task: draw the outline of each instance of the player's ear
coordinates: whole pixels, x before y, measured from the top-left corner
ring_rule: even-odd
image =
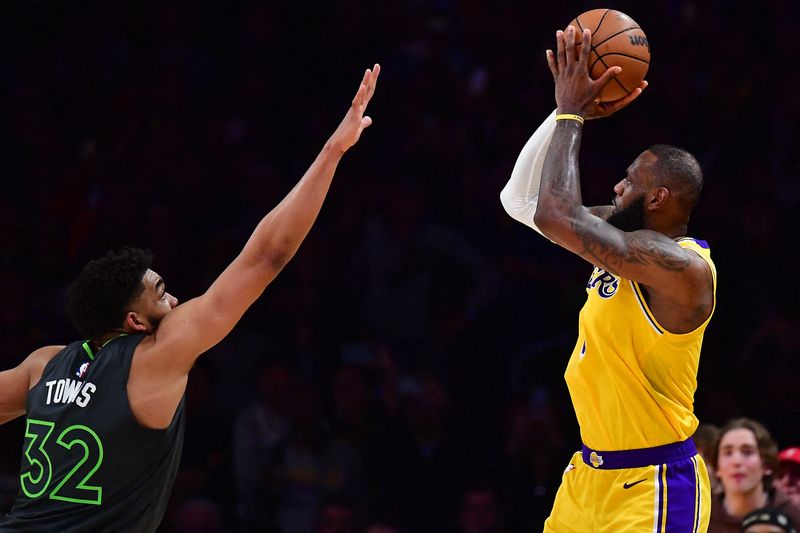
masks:
[[[139,314],[130,310],[125,317],[125,329],[127,329],[136,332],[145,332],[148,330],[148,326],[141,320]]]
[[[657,187],[654,191],[648,203],[648,208],[652,210],[658,209],[660,207],[666,202],[670,195],[670,191],[665,187]]]

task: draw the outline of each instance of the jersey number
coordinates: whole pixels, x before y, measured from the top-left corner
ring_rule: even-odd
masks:
[[[103,447],[100,439],[94,431],[84,425],[72,425],[61,432],[56,439],[57,444],[70,450],[75,447],[82,453],[77,462],[49,494],[50,499],[83,504],[98,505],[102,504],[102,487],[89,485],[88,482],[101,465],[103,460]],[[43,495],[51,484],[53,469],[50,457],[44,447],[54,431],[54,423],[28,418],[26,427],[25,438],[30,440],[23,454],[31,466],[20,476],[21,488],[29,498],[37,498]]]

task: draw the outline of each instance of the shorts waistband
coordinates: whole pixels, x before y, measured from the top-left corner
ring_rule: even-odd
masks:
[[[584,463],[596,469],[613,469],[636,468],[674,462],[690,458],[697,454],[697,450],[694,441],[690,438],[684,441],[649,448],[615,451],[601,451],[590,449],[586,445],[582,445],[582,458]]]

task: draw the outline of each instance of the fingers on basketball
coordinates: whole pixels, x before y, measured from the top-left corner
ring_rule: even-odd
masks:
[[[576,28],[580,41],[576,38],[576,47],[583,48],[582,31],[587,28],[591,30],[591,49],[589,49],[587,66],[592,79],[598,79],[612,66],[622,67],[623,71],[604,86],[599,96],[602,102],[616,101],[629,95],[640,86],[649,67],[650,57],[649,43],[641,27],[630,17],[618,11],[609,9],[594,9],[581,14],[569,24]]]

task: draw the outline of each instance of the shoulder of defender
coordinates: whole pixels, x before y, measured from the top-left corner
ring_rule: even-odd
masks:
[[[50,361],[66,347],[65,345],[48,345],[40,348],[32,352],[23,362],[20,366],[26,371],[29,377],[29,382],[31,388],[39,381],[45,368]]]
[[[40,348],[34,351],[26,358],[25,362],[32,365],[40,365],[44,366],[66,347],[65,345],[48,345]]]
[[[28,358],[33,361],[46,363],[48,362],[66,347],[66,345],[50,345],[39,348],[31,353]]]

